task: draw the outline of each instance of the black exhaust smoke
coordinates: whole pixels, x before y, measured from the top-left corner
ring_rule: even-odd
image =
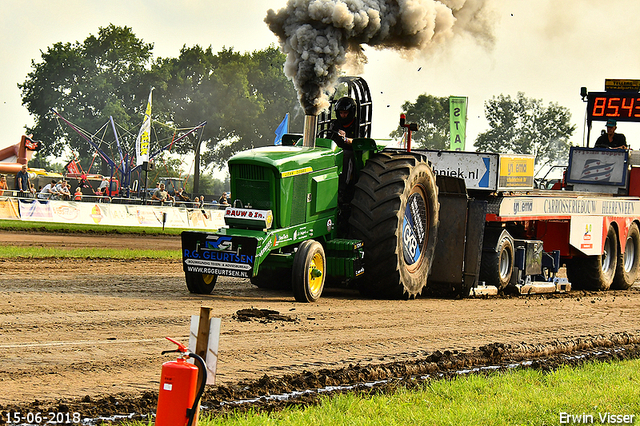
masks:
[[[360,70],[367,60],[362,48],[363,43],[378,48],[389,48],[401,51],[404,57],[411,57],[414,53],[427,51],[458,35],[469,35],[487,46],[493,45],[493,36],[490,24],[494,20],[487,6],[492,0],[288,0],[287,6],[277,11],[270,9],[265,19],[270,29],[279,39],[283,52],[287,54],[284,73],[292,79],[297,90],[302,107],[307,115],[316,115],[329,106],[328,96],[332,94],[342,67],[347,63]]]

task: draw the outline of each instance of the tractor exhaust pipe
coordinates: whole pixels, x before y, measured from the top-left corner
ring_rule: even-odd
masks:
[[[303,147],[315,147],[315,141],[317,132],[317,128],[318,116],[314,115],[305,115],[304,123],[303,140]]]

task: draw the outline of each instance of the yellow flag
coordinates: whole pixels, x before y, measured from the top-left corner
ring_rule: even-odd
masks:
[[[136,140],[136,165],[142,165],[144,161],[149,161],[150,136],[151,118],[152,96],[153,87],[150,92],[143,122]]]

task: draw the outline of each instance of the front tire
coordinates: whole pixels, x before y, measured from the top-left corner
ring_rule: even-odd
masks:
[[[640,270],[640,232],[636,223],[633,223],[630,227],[627,236],[624,253],[619,253],[617,263],[616,275],[611,286],[612,289],[627,290],[632,286],[638,277]]]
[[[200,294],[211,294],[215,286],[217,281],[218,275],[203,274],[197,273],[185,272],[185,276],[188,289],[191,293]]]
[[[312,240],[306,240],[300,244],[297,251],[294,256],[294,260],[292,270],[292,287],[294,295],[296,301],[307,303],[316,302],[320,297],[322,293],[324,285],[326,273],[326,259],[323,247],[319,242]]]
[[[420,294],[426,285],[434,255],[439,221],[438,191],[432,170],[422,156],[404,152],[380,152],[370,157],[361,173],[355,189],[350,220],[351,237],[364,241],[365,261],[364,275],[357,282],[361,294],[366,297],[392,299],[412,299]]]

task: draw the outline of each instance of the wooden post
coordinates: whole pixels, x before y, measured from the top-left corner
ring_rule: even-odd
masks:
[[[208,339],[210,327],[211,312],[211,308],[205,307],[201,307],[199,321],[195,353],[201,357],[205,362],[205,372],[206,370],[206,358],[208,346]],[[198,422],[200,402],[198,402],[194,419],[193,426],[197,426]],[[202,384],[202,378],[199,374],[197,386],[198,390]]]

